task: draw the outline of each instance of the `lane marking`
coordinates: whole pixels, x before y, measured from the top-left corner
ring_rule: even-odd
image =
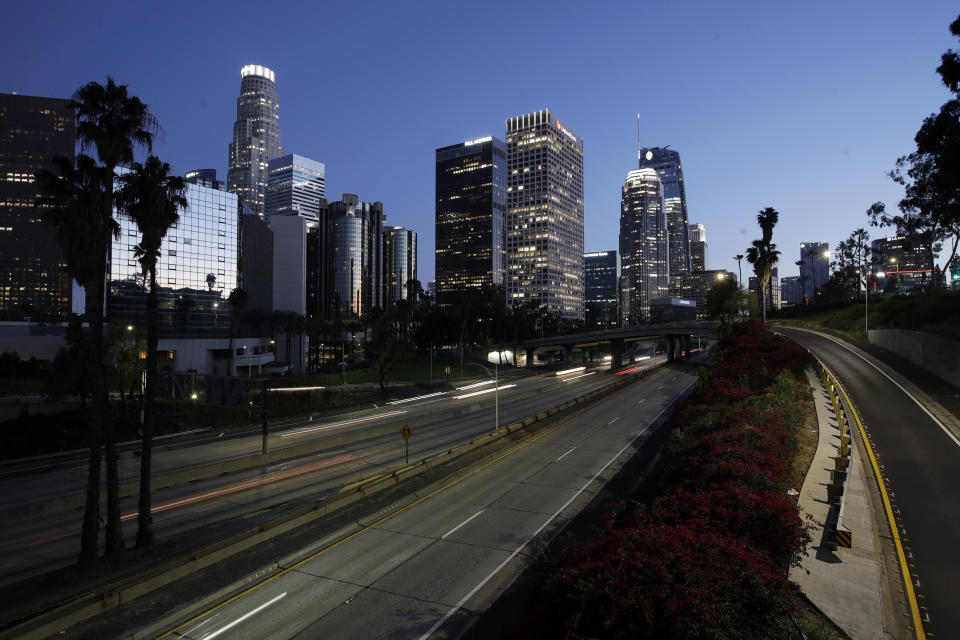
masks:
[[[616,422],[619,418],[621,416],[616,416],[618,417],[614,417],[611,421],[607,423],[607,426],[609,426]]]
[[[441,536],[441,539],[445,539],[477,517],[486,510],[482,509],[465,520],[449,531],[445,534]]]
[[[557,458],[556,459],[555,461],[558,462],[571,453],[577,448],[573,447]]]
[[[213,633],[202,636],[202,640],[211,640],[256,614],[279,601],[287,595],[287,591],[283,593],[244,615]]]
[[[650,424],[655,423],[663,413],[673,406],[674,402],[671,402],[660,411],[648,424],[643,430],[635,436],[622,448],[569,499],[532,534],[528,537],[503,561],[454,606],[424,634],[417,640],[426,640],[459,610],[472,597],[494,577],[558,516],[628,448],[642,435],[646,432]]]
[[[337,422],[315,427],[309,427],[290,431],[280,434],[279,438],[284,439],[294,437],[298,437],[309,433],[363,423],[399,415],[406,414],[407,410],[398,410],[367,417]]]
[[[899,562],[914,625],[914,630],[918,640],[925,640],[926,636],[908,564],[901,540],[883,475],[880,470],[879,465],[873,452],[873,448],[860,418],[859,414],[842,384],[834,373],[820,361],[822,366],[827,370],[843,397],[848,412],[853,416],[866,449],[874,474],[875,479],[880,491],[890,529],[897,552]]]
[[[646,398],[641,398],[637,403],[638,406],[644,402],[645,402]],[[662,390],[663,388],[661,387],[660,389]]]
[[[895,385],[906,395],[925,413],[926,413],[955,444],[960,448],[960,440],[935,416],[916,398],[893,378],[875,364],[863,356],[832,337],[818,332],[792,327],[787,327],[789,328],[807,332],[827,339],[833,342],[855,355],[875,369]]]
[[[595,371],[568,378],[564,379],[563,382],[568,382],[572,381],[596,374],[597,372]]]

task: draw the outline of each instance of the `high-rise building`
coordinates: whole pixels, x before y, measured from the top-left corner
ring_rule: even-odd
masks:
[[[707,320],[706,301],[710,291],[715,285],[727,278],[735,278],[735,274],[722,270],[708,270],[683,274],[680,278],[682,299],[695,301],[696,307],[696,316],[698,320]]]
[[[504,224],[506,205],[506,144],[499,139],[490,136],[436,149],[436,177],[435,264],[437,295],[439,304],[453,304],[452,297],[471,288],[485,290],[504,285],[505,271]]]
[[[507,276],[506,289],[509,303],[534,303],[569,319],[580,320],[584,319],[584,259],[583,140],[546,109],[506,119],[507,167],[507,211],[506,230]]]
[[[663,186],[664,202],[667,221],[668,237],[670,255],[669,272],[672,276],[691,271],[689,240],[688,214],[683,173],[679,153],[667,147],[641,147],[638,154],[640,169],[649,168],[656,170]],[[672,281],[676,287],[680,281],[674,276]]]
[[[932,281],[932,261],[927,241],[915,236],[897,236],[874,239],[871,244],[871,271],[886,273],[885,280],[894,291],[903,292],[927,285]]]
[[[618,317],[617,296],[619,275],[619,267],[616,250],[584,253],[585,273],[585,312],[587,329],[603,329],[618,326]]]
[[[780,281],[777,266],[771,267],[771,277],[766,287],[763,292],[764,306],[768,309],[774,309],[778,310],[782,307],[781,296]],[[750,275],[748,285],[750,291],[754,293],[757,297],[758,305],[760,300],[759,283],[759,279]]]
[[[410,299],[412,293],[407,286],[411,280],[417,280],[417,232],[400,226],[383,226],[383,268],[384,304],[388,305],[396,301]]]
[[[288,154],[268,161],[267,185],[265,195],[265,212],[266,216],[279,215],[299,215],[315,222],[319,220],[321,204],[324,198],[325,184],[325,168],[324,164],[296,154]]]
[[[809,242],[800,244],[800,276],[803,284],[804,296],[808,302],[816,301],[816,292],[821,290],[829,280],[829,243],[823,242]]]
[[[689,235],[691,262],[691,270],[694,272],[706,270],[708,246],[707,244],[705,226],[700,223],[689,224]]]
[[[268,223],[244,204],[241,219],[241,285],[247,295],[246,309],[269,315],[273,310],[273,232]]]
[[[799,276],[788,276],[780,278],[780,283],[782,295],[782,300],[784,304],[799,305],[803,305],[803,291]]]
[[[273,237],[273,268],[272,303],[274,311],[289,311],[306,316],[307,308],[307,241],[308,229],[317,226],[316,222],[302,216],[280,216],[268,217]]]
[[[240,199],[261,216],[265,213],[264,197],[267,185],[268,161],[283,155],[283,148],[280,143],[279,104],[276,91],[274,71],[261,65],[246,65],[241,70],[241,94],[237,101],[237,117],[233,131],[233,140],[229,147],[229,168],[227,177],[228,191],[237,194]]]
[[[157,267],[159,326],[161,335],[205,336],[228,334],[232,311],[228,298],[231,291],[238,286],[239,210],[237,196],[227,192],[188,183],[185,191],[188,207],[180,212],[179,222],[169,229],[161,244]],[[108,316],[110,321],[135,324],[142,322],[145,312],[145,298],[142,268],[136,254],[141,235],[135,223],[125,216],[117,216],[121,235],[112,241],[108,294]]]
[[[385,219],[381,202],[370,203],[359,201],[358,196],[353,194],[344,194],[341,201],[330,203],[329,207],[330,213],[332,258],[329,262],[332,268],[332,292],[334,297],[333,308],[340,318],[360,318],[375,308],[383,308],[383,281],[382,232]]]
[[[669,297],[669,246],[662,184],[655,169],[645,168],[629,172],[622,190],[622,198],[620,224],[621,288],[621,319],[623,327],[648,321],[651,300]]]
[[[43,222],[41,210],[37,209],[38,186],[33,176],[38,171],[51,168],[51,159],[56,156],[73,157],[75,144],[74,112],[68,100],[5,94],[0,94],[0,318],[14,320],[30,317],[36,320],[61,320],[71,313],[73,284],[65,259],[55,238],[53,228]]]
[[[217,180],[217,172],[215,168],[206,168],[189,171],[183,176],[186,183],[222,190],[223,186],[222,181]]]

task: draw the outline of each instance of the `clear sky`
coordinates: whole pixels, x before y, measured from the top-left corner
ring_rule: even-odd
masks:
[[[669,146],[681,152],[691,221],[707,226],[709,268],[737,269],[734,257],[759,236],[756,211],[771,205],[782,214],[773,238],[782,252],[780,275],[796,274],[801,241],[830,241],[831,247],[866,222],[864,210],[877,199],[893,206],[903,192],[885,176],[897,157],[913,150],[913,136],[924,118],[949,98],[935,71],[941,53],[960,44],[947,30],[959,7],[946,1],[742,2],[362,2],[89,2],[12,3],[3,9],[5,28],[0,44],[0,92],[66,97],[84,83],[112,75],[148,104],[166,132],[154,150],[178,172],[213,166],[224,180],[243,64],[264,64],[276,71],[282,141],[287,150],[326,163],[327,197],[336,201],[344,191],[383,202],[389,223],[415,229],[420,235],[419,275],[424,284],[434,276],[434,149],[489,134],[504,138],[504,118],[547,107],[585,140],[585,251],[618,248],[620,189],[627,172],[636,167],[638,113],[643,146]],[[873,238],[893,234],[870,228]]]

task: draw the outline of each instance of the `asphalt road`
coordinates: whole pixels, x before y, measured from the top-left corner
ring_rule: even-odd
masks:
[[[209,640],[216,638],[392,638],[417,639],[453,637],[474,616],[488,608],[537,550],[539,534],[551,535],[577,513],[650,434],[648,427],[695,378],[679,371],[665,369],[593,405],[469,475],[463,476],[408,507],[369,516],[360,530],[217,609],[170,630],[170,637]]]
[[[779,326],[777,330],[809,348],[835,372],[848,392],[868,431],[887,479],[887,488],[901,510],[898,522],[906,531],[906,545],[911,550],[919,581],[918,592],[932,619],[926,630],[939,638],[960,637],[960,610],[957,593],[960,557],[960,439],[939,421],[929,414],[896,382],[897,374],[868,354],[828,336]]]
[[[410,443],[410,459],[427,456],[493,430],[494,393],[481,393],[493,385],[478,386],[319,421],[292,421],[271,435],[270,448],[290,446],[344,432],[397,423],[395,435],[374,437],[276,464],[257,467],[153,491],[155,534],[161,539],[214,523],[229,522],[236,532],[276,516],[279,511],[307,497],[312,501],[382,469],[399,466],[404,460],[403,440],[399,436],[399,425],[408,421],[415,431]],[[82,508],[10,519],[0,531],[0,587],[71,564],[78,553]],[[502,425],[534,414],[612,381],[610,373],[591,369],[562,376],[538,376],[509,381],[500,390],[500,420]],[[83,489],[85,467],[65,464],[62,468],[40,474],[10,478],[0,484],[0,504],[22,503]],[[155,467],[160,473],[260,451],[260,435],[155,452]],[[125,534],[130,545],[135,541],[137,497],[131,496],[121,500]],[[138,461],[132,457],[122,465],[123,474],[135,478]],[[472,411],[454,418],[442,414],[448,409],[470,405]],[[646,368],[659,362],[653,360],[641,364]]]

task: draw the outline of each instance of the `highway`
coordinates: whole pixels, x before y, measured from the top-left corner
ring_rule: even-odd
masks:
[[[217,535],[238,531],[278,515],[281,511],[309,500],[316,500],[377,471],[402,465],[405,456],[400,426],[408,423],[415,432],[409,443],[411,460],[438,452],[494,430],[494,385],[482,380],[439,395],[409,399],[366,410],[319,420],[288,421],[283,427],[271,427],[270,450],[378,427],[380,434],[347,444],[320,449],[303,457],[214,476],[153,491],[155,532],[160,540],[214,523],[222,523]],[[73,563],[78,552],[82,507],[9,517],[0,535],[0,587]],[[593,369],[573,372],[560,376],[544,375],[501,381],[499,396],[501,426],[523,418],[612,382],[609,371]],[[41,468],[36,474],[20,475],[0,480],[0,507],[12,508],[84,490],[85,466],[69,462],[54,469]],[[179,448],[157,448],[154,469],[160,474],[260,452],[261,439],[259,434]],[[130,546],[135,541],[137,497],[133,495],[121,499],[125,535]],[[136,479],[139,460],[129,454],[121,463],[122,479]],[[643,362],[631,375],[662,363],[662,357]]]
[[[957,578],[960,572],[960,437],[918,403],[907,391],[900,376],[868,354],[829,336],[779,326],[776,330],[812,350],[839,378],[849,394],[867,429],[887,479],[887,488],[901,510],[898,519],[919,578],[918,593],[932,620],[926,630],[939,638],[957,637],[960,632],[960,609],[957,605]]]
[[[665,368],[567,418],[468,474],[460,476],[409,505],[372,515],[330,545],[287,567],[280,573],[200,616],[174,622],[161,637],[209,640],[220,637],[239,638],[435,638],[452,637],[495,600],[538,549],[539,537],[555,535],[651,434],[649,427],[696,378]]]

